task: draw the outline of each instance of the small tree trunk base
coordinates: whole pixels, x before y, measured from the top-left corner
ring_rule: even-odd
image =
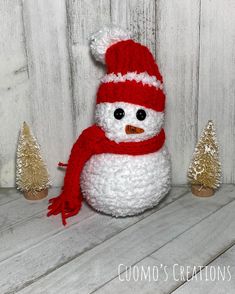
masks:
[[[46,198],[48,194],[48,189],[44,189],[46,190],[38,191],[25,191],[24,193],[24,197],[28,200],[40,200]]]
[[[214,193],[214,189],[207,187],[203,187],[200,185],[192,185],[191,188],[192,193],[196,196],[201,197],[208,197],[213,196],[215,192]]]

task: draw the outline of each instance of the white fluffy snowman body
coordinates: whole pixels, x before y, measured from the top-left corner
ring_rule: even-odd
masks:
[[[170,160],[166,146],[163,146],[160,150],[144,155],[123,155],[107,153],[92,156],[87,162],[84,167],[81,176],[81,190],[88,203],[95,209],[101,212],[115,216],[126,216],[138,214],[156,205],[168,192],[170,188],[171,176]],[[109,139],[118,142],[137,142],[149,139],[159,133],[163,125],[164,117],[164,113],[155,111],[141,106],[123,102],[117,102],[113,103],[101,103],[96,106],[96,124],[102,128]],[[138,133],[131,133],[127,132],[127,125],[135,128],[142,131]]]

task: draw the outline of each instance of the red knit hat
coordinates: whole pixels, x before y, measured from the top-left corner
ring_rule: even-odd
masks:
[[[163,81],[157,65],[154,60],[153,56],[147,47],[140,44],[130,39],[130,34],[117,27],[106,27],[93,35],[91,39],[91,51],[97,60],[106,63],[107,73],[102,79],[97,94],[97,103],[110,102],[126,102],[138,105],[158,111],[164,111],[165,105],[165,95],[163,89]]]

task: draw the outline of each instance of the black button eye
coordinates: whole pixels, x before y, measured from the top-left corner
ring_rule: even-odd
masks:
[[[125,115],[125,113],[123,109],[121,108],[117,108],[114,112],[114,116],[117,120],[121,120]]]
[[[137,119],[141,121],[142,121],[146,118],[146,114],[145,110],[141,109],[139,109],[136,114]]]

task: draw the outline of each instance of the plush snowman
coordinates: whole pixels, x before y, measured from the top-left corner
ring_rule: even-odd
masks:
[[[76,214],[80,209],[83,197],[95,210],[117,217],[135,215],[155,206],[168,192],[170,188],[170,159],[165,143],[165,134],[163,129],[165,100],[162,77],[151,53],[148,48],[132,40],[129,34],[117,27],[106,27],[93,35],[91,41],[91,50],[96,60],[106,63],[107,73],[102,79],[97,94],[97,102],[95,110],[95,124],[84,131],[74,145],[68,163],[63,188],[59,197],[52,199],[48,215],[62,213],[63,224],[67,223],[66,218]]]

